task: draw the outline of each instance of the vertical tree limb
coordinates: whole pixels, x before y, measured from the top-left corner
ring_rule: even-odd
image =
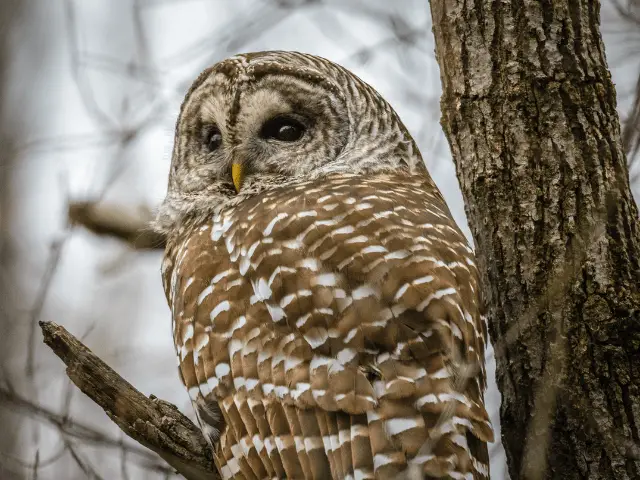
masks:
[[[599,2],[595,0],[430,0],[442,86],[442,123],[453,154],[489,302],[491,336],[500,348],[496,350],[498,384],[502,394],[501,419],[504,445],[512,478],[613,479],[640,479],[640,462],[631,452],[640,439],[640,238],[637,208],[631,197],[628,172],[621,144],[615,92],[608,69],[599,28]],[[545,413],[548,422],[534,422],[539,389],[555,389],[555,398],[538,402],[552,409]],[[516,327],[520,330],[512,344],[499,343]],[[559,369],[555,352],[563,352]],[[548,448],[524,448],[542,444]]]
[[[14,97],[12,89],[13,81],[13,69],[18,57],[16,54],[17,32],[28,30],[28,19],[33,6],[19,0],[6,0],[0,9],[0,143],[1,147],[0,152],[0,332],[0,377],[0,385],[8,383],[6,365],[19,349],[9,332],[11,332],[16,318],[14,305],[6,300],[15,297],[19,269],[15,257],[16,246],[12,241],[11,233],[21,213],[16,201],[15,173],[22,160],[12,147],[26,136],[25,125],[28,120],[24,111]],[[0,424],[4,428],[0,440],[0,478],[11,475],[11,471],[4,460],[6,456],[14,457],[19,454],[21,443],[21,434],[24,430],[24,425],[12,412],[0,408]]]

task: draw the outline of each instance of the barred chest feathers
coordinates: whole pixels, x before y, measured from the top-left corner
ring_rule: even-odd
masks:
[[[201,425],[212,441],[218,467],[223,478],[391,478],[415,468],[419,475],[488,478],[487,443],[493,436],[483,401],[485,328],[474,256],[431,180],[386,172],[366,178],[342,173],[271,190],[213,215],[199,224],[189,224],[172,235],[163,266],[163,280],[173,319],[173,330],[181,377],[194,403]]]

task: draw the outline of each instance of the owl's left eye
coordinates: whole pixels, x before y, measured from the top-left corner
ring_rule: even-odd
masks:
[[[285,142],[291,142],[299,140],[303,135],[305,131],[305,127],[301,122],[294,118],[287,116],[278,116],[267,121],[262,127],[260,134],[261,137],[267,139],[272,139]]]
[[[210,151],[214,151],[221,145],[222,141],[222,136],[220,130],[215,126],[214,126],[207,130],[206,135],[206,140],[207,146]]]

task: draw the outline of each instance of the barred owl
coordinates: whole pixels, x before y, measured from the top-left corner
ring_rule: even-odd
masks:
[[[162,271],[181,378],[191,396],[201,428],[210,441],[221,478],[408,478],[413,471],[419,478],[481,479],[489,477],[487,443],[494,436],[482,398],[485,386],[484,353],[486,334],[478,275],[472,252],[425,167],[416,145],[392,107],[370,86],[339,65],[309,54],[276,51],[236,55],[205,70],[186,93],[177,124],[167,197],[160,208],[155,224],[168,238]]]

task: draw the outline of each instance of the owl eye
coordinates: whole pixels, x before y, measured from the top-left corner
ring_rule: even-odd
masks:
[[[214,151],[221,145],[222,141],[222,136],[220,131],[217,126],[213,126],[206,132],[206,139],[207,145],[210,151]]]
[[[267,121],[263,126],[260,133],[261,138],[272,139],[285,142],[293,142],[299,140],[303,135],[305,131],[305,126],[299,121],[293,118],[286,116],[278,116]]]

